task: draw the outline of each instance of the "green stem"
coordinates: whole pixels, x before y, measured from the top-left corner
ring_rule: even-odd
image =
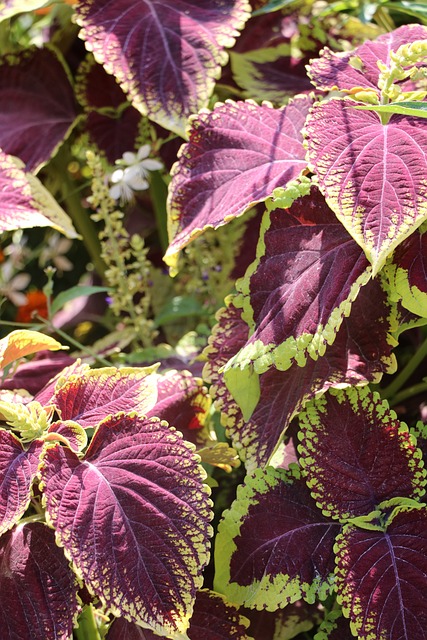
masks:
[[[81,236],[86,249],[95,268],[100,277],[103,278],[105,270],[105,264],[101,257],[101,246],[96,228],[90,216],[90,212],[82,206],[82,202],[80,193],[71,179],[68,169],[68,166],[72,158],[68,150],[63,145],[51,163],[52,169],[58,177],[61,193],[61,202],[63,202],[66,210],[72,220],[77,231]]]
[[[101,247],[96,229],[90,217],[89,212],[82,207],[81,198],[78,192],[73,191],[73,186],[66,171],[61,186],[67,211],[71,218],[75,226],[78,233],[82,236],[83,242],[94,266],[99,276],[103,278],[105,270],[105,264],[101,257]]]
[[[157,223],[157,229],[163,253],[165,253],[168,247],[167,216],[166,210],[167,188],[159,172],[154,172],[151,174],[150,193]]]
[[[95,619],[94,611],[92,605],[87,605],[83,610],[78,619],[78,626],[74,630],[74,635],[77,640],[102,640],[98,630]]]
[[[384,389],[381,392],[382,397],[386,399],[393,399],[393,404],[395,404],[395,400],[394,396],[396,396],[404,384],[405,384],[421,363],[427,356],[427,338],[426,338],[411,359],[389,385]]]
[[[395,395],[390,403],[391,406],[395,406],[405,401],[410,398],[419,394],[425,393],[427,390],[427,382],[422,382],[408,387]]]

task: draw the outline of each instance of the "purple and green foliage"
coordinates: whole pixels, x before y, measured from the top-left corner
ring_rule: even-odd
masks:
[[[366,388],[352,387],[346,390],[328,392],[310,403],[300,415],[299,466],[291,466],[290,470],[259,469],[249,475],[220,526],[216,542],[216,588],[241,605],[274,610],[279,606],[303,598],[310,602],[316,597],[323,599],[334,591],[353,630],[361,638],[425,638],[426,613],[421,602],[427,583],[427,552],[424,538],[427,509],[422,500],[425,493],[426,477],[421,452],[417,447],[415,438],[381,399]]]
[[[426,357],[427,289],[427,15],[420,3],[375,2],[319,3],[309,0],[83,0],[58,3],[0,1],[1,41],[9,23],[18,39],[0,52],[0,233],[28,230],[50,227],[75,240],[83,238],[95,269],[108,287],[115,268],[127,284],[140,280],[140,289],[129,294],[131,309],[151,323],[153,344],[139,351],[123,329],[126,309],[113,321],[109,308],[101,324],[101,346],[62,357],[45,369],[35,358],[28,365],[32,386],[15,362],[40,351],[64,348],[50,336],[18,328],[0,341],[0,635],[6,639],[151,640],[157,637],[179,640],[349,640],[427,640],[426,371],[415,381],[414,371]],[[185,323],[196,360],[185,354],[185,367],[204,372],[200,378],[186,370],[162,372],[154,354],[178,354],[178,332]],[[0,245],[0,314],[6,299],[23,293],[2,270],[9,257]],[[99,153],[102,176],[88,192],[86,161]],[[96,229],[90,223],[90,206],[98,209],[92,220],[99,225],[103,206],[107,210],[101,259]],[[53,335],[64,335],[48,300],[45,325]],[[393,11],[406,12],[421,23],[394,28]],[[159,268],[161,255],[180,286]],[[105,270],[103,262],[116,252],[117,262]],[[134,200],[114,196],[125,187]],[[13,256],[18,273],[25,252]],[[228,281],[227,298],[214,307]],[[182,263],[198,258],[198,263],[180,271]],[[55,254],[57,271],[67,270]],[[25,32],[25,11],[33,26]],[[43,261],[41,247],[31,259]],[[209,273],[217,274],[213,292]],[[121,234],[113,230],[124,219]]]
[[[168,413],[168,403],[162,392],[162,378],[149,369],[84,369],[75,375],[76,366],[70,366],[58,376],[55,390],[49,383],[50,398],[43,389],[34,401],[20,408],[3,400],[0,405],[4,426],[0,432],[3,453],[0,460],[1,490],[1,529],[3,536],[4,554],[11,557],[10,545],[17,552],[20,541],[22,560],[3,562],[0,576],[2,600],[7,600],[6,589],[22,590],[22,564],[27,556],[34,564],[32,577],[27,577],[28,598],[38,599],[38,589],[54,594],[38,604],[44,607],[36,615],[49,619],[50,629],[65,628],[54,637],[68,638],[77,610],[76,593],[70,588],[77,579],[84,584],[92,597],[100,600],[108,612],[170,637],[182,638],[188,626],[204,567],[208,563],[211,512],[209,493],[194,445],[184,440],[180,432],[158,417],[141,417],[162,397],[161,413]],[[28,539],[42,535],[52,535],[52,540],[43,544],[43,563],[39,567]],[[189,421],[200,418],[200,406],[194,406],[193,414],[183,393],[180,400]],[[19,596],[23,609],[14,601],[15,617],[22,618],[21,626],[27,624],[25,600]],[[35,639],[50,633],[41,621],[33,620]],[[18,523],[25,512],[28,523],[45,517],[48,525],[54,529],[57,546],[51,529],[40,523],[28,524]],[[29,442],[31,431],[38,436],[25,446],[8,428],[18,432],[23,442]],[[170,396],[176,413],[182,411],[179,399]],[[59,586],[44,587],[46,581],[61,581]],[[94,432],[88,448],[86,432]],[[75,603],[73,607],[63,604],[72,597]],[[36,400],[45,397],[45,408]],[[1,612],[6,618],[8,607]]]

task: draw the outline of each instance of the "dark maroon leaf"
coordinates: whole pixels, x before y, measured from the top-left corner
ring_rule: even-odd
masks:
[[[325,518],[317,508],[306,485],[295,468],[288,472],[275,470],[270,467],[266,470],[258,470],[246,478],[244,486],[239,488],[237,498],[221,523],[216,541],[215,554],[216,567],[215,588],[226,595],[229,600],[250,607],[265,608],[271,611],[302,598],[313,603],[316,596],[322,598],[332,591],[334,562],[333,546],[335,537],[340,530],[340,525]]]
[[[98,427],[83,461],[68,449],[57,445],[49,448],[45,454],[41,475],[47,514],[55,529],[60,543],[89,590],[99,598],[106,608],[116,614],[163,634],[178,638],[187,628],[197,589],[202,581],[201,573],[208,560],[210,507],[207,488],[203,483],[203,474],[192,446],[183,441],[180,434],[155,418],[140,418],[135,415],[118,414],[103,421]]]
[[[326,349],[325,355],[304,368],[295,363],[284,373],[273,367],[260,376],[260,399],[249,420],[245,422],[240,409],[225,385],[223,376],[217,372],[246,343],[248,328],[241,318],[241,310],[236,309],[232,304],[218,316],[219,322],[212,335],[209,348],[205,351],[208,361],[204,370],[204,377],[212,383],[211,391],[216,405],[222,412],[228,435],[232,440],[234,446],[244,457],[247,470],[267,464],[278,446],[292,419],[314,395],[325,391],[330,387],[368,382],[378,382],[382,374],[394,371],[395,361],[392,352],[395,342],[391,334],[394,328],[392,313],[385,294],[377,280],[371,280],[360,292],[353,305],[351,315],[344,319],[334,343]],[[372,329],[367,333],[366,326]]]
[[[225,597],[212,591],[204,590],[200,590],[197,595],[193,614],[188,632],[188,636],[190,640],[199,640],[202,638],[205,640],[251,640],[247,634],[248,620],[240,615],[236,606],[226,601]]]
[[[163,375],[156,376],[157,384],[157,401],[154,407],[145,413],[148,417],[155,416],[165,420],[183,434],[185,439],[198,444],[198,434],[204,425],[211,402],[208,392],[201,379],[193,377],[188,371],[171,371]]]
[[[361,249],[353,240],[326,204],[322,195],[314,187],[310,195],[297,198],[289,209],[274,209],[263,223],[257,258],[245,277],[236,284],[242,294],[235,304],[243,307],[243,317],[250,327],[251,333],[246,345],[231,363],[227,365],[226,377],[227,385],[231,369],[252,367],[258,373],[262,373],[274,364],[277,369],[285,371],[295,362],[301,366],[305,363],[308,354],[315,359],[324,354],[327,344],[332,344],[345,315],[349,314],[351,306],[360,289],[371,278],[368,263]]]
[[[40,391],[45,384],[66,366],[71,364],[73,360],[69,355],[62,353],[56,353],[48,351],[41,351],[31,361],[19,364],[12,376],[0,383],[0,389],[24,389],[33,395]]]
[[[54,532],[42,523],[32,523],[24,526],[20,525],[0,537],[0,620],[1,636],[6,640],[45,640],[50,639],[69,640],[79,608],[76,594],[77,590],[76,580],[61,549],[55,543]]]
[[[239,615],[236,607],[228,603],[222,595],[206,590],[202,590],[197,593],[193,614],[187,634],[190,640],[237,640],[251,640],[246,633],[248,620]],[[118,619],[113,624],[107,636],[107,640],[154,640],[159,639],[159,635],[153,633],[123,619]],[[166,639],[162,634],[161,638]]]
[[[139,125],[142,115],[128,103],[127,98],[113,76],[107,74],[102,65],[98,65],[91,59],[82,65],[77,80],[76,93],[86,112],[86,120],[85,125],[91,139],[106,155],[108,161],[112,164],[126,152],[135,149],[135,142],[139,132]]]
[[[77,21],[82,28],[81,36],[99,63],[103,65],[107,72],[115,76],[132,103],[139,111],[166,128],[184,136],[186,120],[190,114],[197,112],[206,105],[222,66],[228,59],[224,48],[232,46],[249,15],[246,2],[241,0],[123,0],[83,0],[77,4]]]
[[[48,161],[69,133],[76,120],[77,112],[73,89],[59,54],[48,48],[41,49],[34,47],[17,54],[6,54],[0,61],[0,147],[8,154],[19,157],[29,170],[35,170]]]
[[[380,70],[377,64],[379,60],[384,64],[390,64],[390,52],[396,52],[399,46],[427,38],[427,28],[420,25],[405,25],[391,32],[381,35],[374,41],[368,41],[350,52],[334,53],[326,47],[319,57],[313,60],[308,71],[313,82],[318,89],[329,90],[336,88],[340,90],[351,90],[355,88],[371,89],[379,93],[378,82]]]
[[[179,160],[173,168],[169,196],[169,226],[170,244],[164,260],[169,264],[175,266],[177,253],[207,228],[218,228],[243,213],[253,205],[266,199],[276,187],[284,187],[306,168],[305,151],[303,147],[301,130],[312,101],[309,97],[302,96],[280,109],[274,109],[266,104],[260,105],[250,102],[228,102],[219,105],[211,112],[204,111],[192,119],[188,143],[181,148]]]
[[[304,468],[308,484],[317,503],[325,514],[342,520],[368,514],[376,509],[381,502],[396,497],[418,498],[424,494],[425,476],[421,455],[407,429],[404,429],[386,402],[381,400],[378,394],[372,394],[367,387],[352,387],[348,389],[326,394],[312,402],[300,416],[300,464]]]
[[[62,421],[72,420],[77,422],[84,427],[92,427],[108,416],[123,411],[137,411],[144,414],[153,407],[157,397],[157,390],[155,377],[152,368],[146,369],[127,368],[119,369],[109,367],[93,370],[89,370],[83,374],[73,374],[56,392],[49,402],[54,405]]]
[[[384,637],[388,640],[425,640],[427,636],[427,610],[425,606],[425,596],[427,585],[427,511],[425,507],[420,509],[402,506],[397,508],[391,515],[384,531],[378,530],[364,530],[350,524],[345,526],[342,534],[338,536],[336,548],[337,558],[337,583],[339,598],[346,616],[350,618],[352,629],[358,638],[365,640]]]
[[[26,510],[30,502],[32,486],[38,470],[39,457],[43,448],[43,441],[36,440],[25,450],[18,438],[8,431],[0,428],[0,536],[17,523]]]

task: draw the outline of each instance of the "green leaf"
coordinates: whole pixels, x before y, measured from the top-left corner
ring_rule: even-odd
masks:
[[[427,102],[415,101],[398,101],[383,105],[354,105],[354,108],[360,110],[367,110],[374,111],[379,113],[408,115],[416,117],[427,118]]]
[[[412,2],[412,0],[403,0],[400,2],[386,2],[385,5],[390,11],[394,11],[406,14],[418,18],[422,23],[427,25],[427,5],[423,2]]]
[[[88,296],[97,293],[108,292],[108,287],[98,286],[86,286],[76,285],[65,291],[60,292],[55,298],[51,306],[51,310],[52,314],[57,312],[64,307],[66,303],[77,298],[84,296]]]
[[[287,8],[294,4],[299,5],[301,0],[271,0],[268,3],[256,10],[252,14],[253,16],[257,16],[270,13],[276,11],[278,11],[282,9]]]

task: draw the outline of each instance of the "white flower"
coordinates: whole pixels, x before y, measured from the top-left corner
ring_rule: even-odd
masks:
[[[31,276],[27,273],[19,273],[13,276],[13,266],[11,262],[6,262],[1,266],[0,275],[0,298],[3,297],[7,298],[16,306],[20,306],[27,303],[27,296],[21,292],[27,288],[31,280]]]
[[[70,271],[73,269],[73,265],[69,259],[64,255],[72,248],[72,240],[62,237],[58,233],[54,232],[48,239],[47,243],[42,250],[40,254],[39,261],[40,266],[44,267],[48,263],[52,262],[60,274],[64,271]]]
[[[139,149],[137,153],[131,152],[125,152],[120,160],[115,161],[119,168],[114,171],[109,178],[112,185],[109,191],[111,197],[115,200],[121,199],[124,202],[129,202],[134,197],[134,191],[141,191],[147,189],[149,185],[148,178],[150,171],[158,170],[163,168],[163,164],[155,159],[148,158],[151,149],[150,145],[146,144]]]

